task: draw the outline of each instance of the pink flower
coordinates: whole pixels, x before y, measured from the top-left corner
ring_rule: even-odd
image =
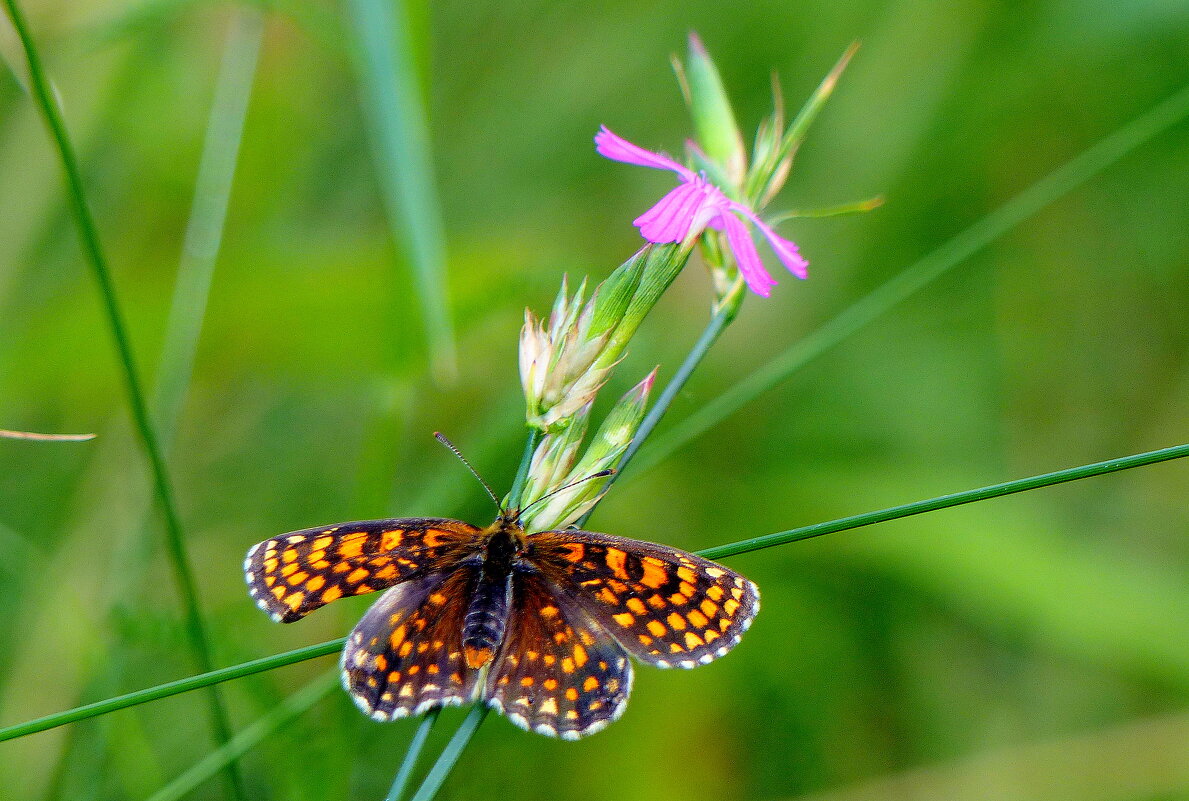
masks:
[[[597,153],[607,158],[630,164],[675,172],[682,182],[634,222],[645,239],[654,243],[680,242],[709,228],[724,232],[730,249],[749,288],[757,294],[767,298],[776,282],[764,267],[746,223],[750,222],[763,234],[782,263],[798,278],[806,279],[808,263],[799,253],[795,243],[781,237],[749,207],[730,199],[704,176],[667,157],[632,144],[602,126],[595,139]]]

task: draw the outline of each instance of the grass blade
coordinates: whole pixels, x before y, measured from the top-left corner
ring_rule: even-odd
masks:
[[[193,200],[184,240],[161,357],[153,401],[154,416],[164,449],[169,452],[190,380],[218,254],[221,246],[228,206],[263,35],[264,17],[258,10],[244,7],[234,12],[225,44],[196,180]]]
[[[389,0],[350,0],[348,7],[355,33],[364,110],[370,127],[380,183],[394,240],[402,247],[411,266],[426,331],[432,372],[439,381],[449,381],[456,373],[455,344],[445,285],[446,257],[444,229],[434,180],[428,126],[417,81],[406,3]]]
[[[636,461],[638,473],[648,470],[765,392],[779,385],[797,370],[852,335],[1036,213],[1118,161],[1128,153],[1189,116],[1189,86],[1180,91],[1073,158],[894,277],[761,368],[741,380],[658,437]]]
[[[187,636],[196,661],[202,671],[209,672],[213,666],[209,639],[201,612],[196,584],[187,553],[162,452],[151,420],[115,289],[95,224],[86,201],[80,169],[63,121],[51,92],[38,52],[16,0],[4,0],[26,56],[33,95],[54,141],[66,178],[68,196],[87,260],[98,283],[104,309],[121,365],[134,423],[151,468],[156,493],[165,523],[168,551],[185,612]],[[218,690],[211,688],[210,707],[214,732],[221,745],[232,737],[229,717]],[[244,797],[237,770],[233,766],[228,769],[229,784],[235,797]]]
[[[268,737],[306,712],[340,684],[337,669],[307,684],[253,723],[235,734],[230,741],[207,755],[167,785],[150,797],[147,801],[178,801]]]

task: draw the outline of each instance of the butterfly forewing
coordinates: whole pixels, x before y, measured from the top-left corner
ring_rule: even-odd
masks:
[[[445,574],[435,573],[405,582],[391,589],[370,608],[349,636],[341,658],[344,686],[363,711],[379,721],[422,713],[432,707],[459,704],[474,698],[479,672],[467,668],[462,653],[462,632],[467,600],[476,582],[476,569],[462,565]]]
[[[739,574],[716,563],[675,548],[592,532],[568,530],[529,534],[530,556],[555,583],[635,657],[654,666],[691,668],[709,662],[730,650],[750,625],[760,606],[757,586]]]
[[[321,606],[342,597],[364,594],[389,587],[424,573],[447,569],[463,556],[479,547],[475,540],[479,529],[461,521],[439,518],[402,518],[348,523],[293,532],[261,542],[249,550],[244,566],[249,591],[260,607],[277,621],[292,622]]]
[[[486,696],[490,705],[503,712],[512,723],[526,730],[565,739],[575,739],[600,730],[623,714],[631,687],[633,670],[625,652],[584,609],[577,605],[536,570],[530,567],[513,575],[511,612],[504,642],[487,679]]]

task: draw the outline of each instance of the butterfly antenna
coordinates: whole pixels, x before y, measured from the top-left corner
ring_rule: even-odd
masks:
[[[435,432],[434,436],[437,440],[451,451],[468,469],[482,485],[497,507],[502,508],[502,505],[490,486],[482,477],[462,454],[458,448],[441,432]]]
[[[586,476],[563,486],[550,492],[534,501],[520,511],[522,515],[534,506],[568,489],[590,480],[611,476],[617,472],[614,468],[609,468]]]

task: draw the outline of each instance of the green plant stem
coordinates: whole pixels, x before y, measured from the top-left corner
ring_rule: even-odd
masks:
[[[451,381],[457,372],[454,338],[445,283],[446,248],[439,202],[434,181],[429,132],[414,63],[407,3],[388,0],[349,0],[348,7],[355,34],[364,111],[368,121],[389,223],[397,245],[403,248],[411,268],[427,334],[430,362],[436,379]]]
[[[763,393],[780,384],[801,367],[849,337],[1026,220],[1116,162],[1136,148],[1189,116],[1189,85],[1059,167],[879,287],[758,370],[745,377],[656,438],[637,460],[637,475],[653,467]]]
[[[956,493],[767,535],[707,549],[697,553],[709,559],[718,559],[901,518],[1091,477],[1111,473],[1189,456],[1189,443],[1168,448],[1057,471]]]
[[[302,687],[253,723],[235,734],[228,743],[212,751],[171,782],[152,795],[147,801],[178,801],[264,740],[302,715],[339,685],[338,670],[333,670]]]
[[[196,675],[140,690],[0,729],[0,742],[25,736],[152,701],[207,687],[231,680],[282,667],[340,651],[345,643],[345,637],[334,640]]]
[[[32,92],[56,145],[65,174],[69,198],[79,230],[83,249],[98,284],[105,311],[122,368],[133,419],[150,466],[165,525],[168,551],[185,611],[186,627],[190,646],[200,670],[208,673],[213,666],[209,637],[201,614],[197,588],[188,556],[163,456],[153,428],[115,289],[100,242],[98,232],[87,204],[80,170],[62,118],[51,94],[38,52],[16,0],[4,0],[27,58]],[[212,688],[209,701],[214,731],[220,744],[226,744],[232,738],[228,714],[218,691]],[[234,797],[244,798],[239,773],[232,764],[228,769],[228,778]]]
[[[473,706],[465,719],[441,753],[412,799],[412,801],[430,801],[439,789],[460,757],[462,752],[491,709],[485,703],[478,703]]]
[[[684,360],[655,403],[644,418],[616,467],[617,472],[610,476],[604,487],[603,494],[594,505],[575,522],[579,528],[584,526],[612,485],[621,475],[644,441],[653,431],[712,346],[737,314],[737,304],[729,304],[722,307],[715,313]]]
[[[386,797],[386,801],[399,801],[403,797],[413,770],[429,735],[439,716],[441,707],[430,710],[424,715],[407,749],[399,770]]]
[[[922,513],[1172,460],[1189,456],[1189,443],[1177,446],[1075,467],[836,520],[798,528],[702,550],[696,553],[708,558],[717,559]],[[70,723],[231,680],[331,654],[342,648],[345,638],[333,640],[171,682],[0,729],[0,742],[44,731]]]

